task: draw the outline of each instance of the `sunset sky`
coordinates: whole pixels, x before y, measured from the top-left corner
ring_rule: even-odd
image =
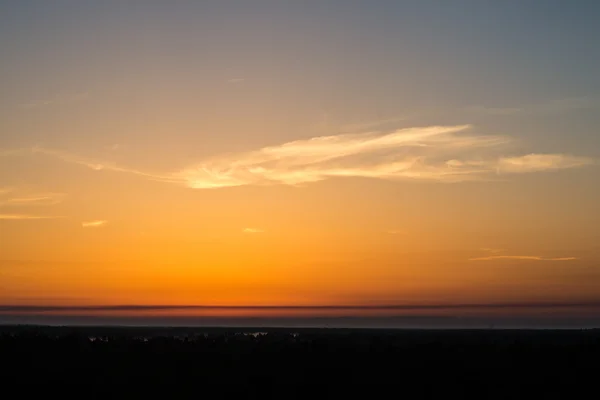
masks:
[[[454,315],[458,314],[600,315],[600,23],[600,1],[399,1],[37,1],[0,1],[0,315],[71,313],[79,314],[241,315],[344,314]],[[158,306],[221,306],[207,309],[152,308]]]

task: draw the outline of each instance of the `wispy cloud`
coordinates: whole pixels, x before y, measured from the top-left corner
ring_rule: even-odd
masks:
[[[0,206],[27,206],[48,205],[52,205],[60,203],[64,198],[67,195],[63,193],[41,193],[35,194],[23,195],[9,198],[4,200],[0,200]]]
[[[523,173],[555,170],[562,169],[574,168],[583,166],[593,164],[595,160],[585,157],[581,157],[564,154],[528,154],[528,155],[513,157],[503,157],[498,160],[497,169],[498,173]]]
[[[487,256],[471,258],[470,261],[482,261],[505,260],[514,260],[537,261],[570,261],[578,259],[573,257],[565,257],[551,258],[538,256],[520,255],[499,255],[497,254],[507,251],[503,249],[491,248],[482,248],[481,250],[485,252],[493,254]]]
[[[160,174],[147,172],[56,150],[39,147],[31,148],[29,154],[41,154],[86,167],[98,171],[112,171],[133,174],[153,180],[174,183],[197,189],[209,189],[253,185],[300,185],[334,178],[347,177],[378,179],[447,182],[494,180],[501,174],[527,173],[572,168],[593,164],[593,159],[565,154],[531,154],[512,156],[494,156],[494,152],[511,142],[511,138],[505,136],[473,134],[469,131],[470,125],[437,126],[406,128],[385,133],[373,132],[314,137],[261,148],[257,150],[211,157],[176,172]]]
[[[34,220],[47,219],[51,219],[66,218],[63,216],[45,216],[37,215],[15,214],[0,214],[0,220]]]
[[[105,226],[108,222],[109,221],[103,220],[95,220],[91,221],[85,221],[81,223],[82,227],[85,228],[97,228]]]
[[[80,165],[96,171],[110,171],[127,173],[141,176],[149,179],[163,181],[175,181],[176,179],[169,175],[151,174],[153,173],[144,172],[136,169],[118,166],[114,163],[107,161],[102,161],[80,156],[66,152],[58,150],[39,147],[33,147],[29,152],[33,154],[40,154],[56,158],[66,162]]]
[[[35,146],[31,149],[32,153],[37,154],[41,154],[55,157],[60,159],[66,162],[78,164],[94,170],[100,171],[105,169],[109,170],[113,170],[123,172],[129,172],[136,173],[136,171],[120,168],[108,163],[96,161],[83,157],[82,157],[65,152],[57,150],[49,149]]]
[[[553,114],[572,111],[575,110],[597,108],[600,104],[597,100],[587,97],[571,97],[573,98],[554,99],[537,103],[523,105],[519,107],[499,107],[471,106],[466,108],[465,111],[478,114],[482,114],[500,116],[527,115],[534,114]]]
[[[483,257],[471,258],[470,261],[486,261],[507,259],[516,260],[543,261],[570,261],[578,259],[575,257],[547,258],[539,256],[531,256],[509,255],[499,255],[495,256],[489,256]]]
[[[265,231],[260,229],[252,228],[244,228],[243,231],[244,233],[251,234],[264,233]]]
[[[228,83],[233,84],[244,82],[246,80],[243,78],[232,78],[227,80]]]
[[[21,189],[13,187],[7,188],[0,188],[0,207],[6,209],[30,206],[43,206],[56,204],[60,202],[66,195],[62,193],[37,193],[25,192]],[[33,214],[9,213],[0,213],[0,220],[27,220],[48,219],[65,218],[62,216],[49,216]]]
[[[380,128],[385,125],[397,123],[406,119],[403,115],[402,117],[393,117],[362,122],[355,123],[345,124],[340,127],[340,130],[346,132],[368,131],[376,128]]]
[[[352,134],[318,137],[285,143],[277,146],[265,147],[256,151],[211,158],[174,174],[192,188],[206,189],[248,185],[281,184],[296,185],[339,177],[357,177],[396,180],[412,180],[456,182],[491,179],[498,173],[533,172],[569,168],[591,164],[591,159],[560,154],[533,154],[508,158],[494,158],[489,151],[511,141],[509,137],[499,136],[465,134],[470,125],[454,126],[437,126],[401,129],[386,134],[374,133]]]
[[[467,130],[469,125],[444,127],[440,126],[404,129],[385,134],[368,133],[360,134],[347,134],[318,137],[290,142],[275,146],[265,147],[256,151],[213,158],[183,170],[176,174],[191,188],[214,188],[255,184],[285,184],[294,185],[325,180],[334,177],[400,178],[437,179],[456,177],[460,181],[465,173],[427,164],[426,153],[437,153],[454,148],[458,150],[465,147],[487,146],[492,142],[503,142],[505,138],[495,137],[453,137],[452,133]]]
[[[493,248],[483,248],[480,250],[492,253],[500,253],[505,251],[505,249]]]

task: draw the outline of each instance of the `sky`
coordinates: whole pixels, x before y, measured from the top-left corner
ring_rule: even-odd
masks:
[[[0,320],[53,316],[273,318],[462,316],[538,318],[600,322],[600,146],[599,3],[595,1],[326,1],[57,1],[0,0]]]

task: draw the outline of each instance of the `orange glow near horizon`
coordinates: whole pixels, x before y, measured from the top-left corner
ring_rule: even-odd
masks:
[[[566,57],[558,50],[536,59],[527,46],[516,52],[502,33],[479,44],[470,30],[469,12],[449,15],[420,6],[431,23],[410,17],[393,2],[371,9],[348,4],[342,13],[287,5],[268,7],[233,6],[218,2],[126,7],[114,4],[63,5],[45,2],[28,7],[0,4],[0,51],[4,56],[0,87],[0,306],[174,305],[219,306],[346,306],[487,304],[493,307],[476,313],[520,314],[528,304],[600,303],[600,214],[598,97],[593,84],[562,72]],[[128,315],[314,315],[331,312],[310,308],[303,311],[215,308],[211,310],[128,311]],[[540,52],[571,42],[549,39]],[[401,315],[426,314],[432,310],[394,310]],[[438,309],[439,314],[471,313],[468,309]],[[493,308],[494,304],[520,304],[514,310]],[[377,315],[375,309],[338,312]],[[591,58],[580,65],[595,65]]]

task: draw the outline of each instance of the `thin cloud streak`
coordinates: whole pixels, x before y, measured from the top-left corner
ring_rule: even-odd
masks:
[[[108,222],[109,221],[103,220],[95,220],[93,221],[85,221],[81,224],[83,228],[97,228],[105,226]]]
[[[535,104],[531,104],[520,107],[497,107],[475,106],[467,107],[465,111],[478,114],[482,114],[496,116],[512,116],[521,115],[544,114],[553,114],[577,110],[597,108],[600,103],[594,99],[586,97],[575,97],[573,98],[555,99]]]
[[[346,124],[342,125],[340,129],[344,132],[348,131],[349,132],[353,132],[369,130],[380,127],[387,124],[397,123],[406,119],[404,115],[403,117],[396,117],[384,119],[374,120],[360,123]]]
[[[128,173],[141,176],[153,180],[170,182],[174,180],[173,178],[167,175],[161,175],[144,172],[140,170],[117,166],[113,163],[104,161],[99,161],[83,157],[57,150],[40,147],[35,147],[30,150],[32,154],[40,154],[57,158],[65,162],[81,165],[96,171],[108,171]]]
[[[480,250],[492,253],[500,253],[506,251],[505,249],[491,248],[483,248]]]
[[[264,233],[265,231],[260,229],[252,228],[246,228],[242,230],[244,233],[251,234]]]
[[[550,258],[546,258],[538,256],[529,256],[507,255],[502,256],[492,256],[472,258],[471,257],[470,261],[486,261],[507,259],[512,260],[519,260],[540,261],[568,261],[577,260],[577,257],[568,257]]]
[[[35,215],[13,214],[0,214],[0,220],[34,220],[49,219],[53,219],[66,218],[63,216],[43,216]]]
[[[498,163],[497,170],[498,173],[524,173],[556,170],[561,169],[566,169],[580,167],[593,164],[595,162],[591,159],[586,157],[580,157],[562,154],[529,154],[518,157],[508,157],[500,158]]]
[[[48,205],[52,205],[60,203],[64,198],[67,195],[63,193],[41,193],[39,194],[34,194],[25,196],[15,197],[0,201],[0,206],[27,206]],[[0,194],[2,194],[1,190]]]

